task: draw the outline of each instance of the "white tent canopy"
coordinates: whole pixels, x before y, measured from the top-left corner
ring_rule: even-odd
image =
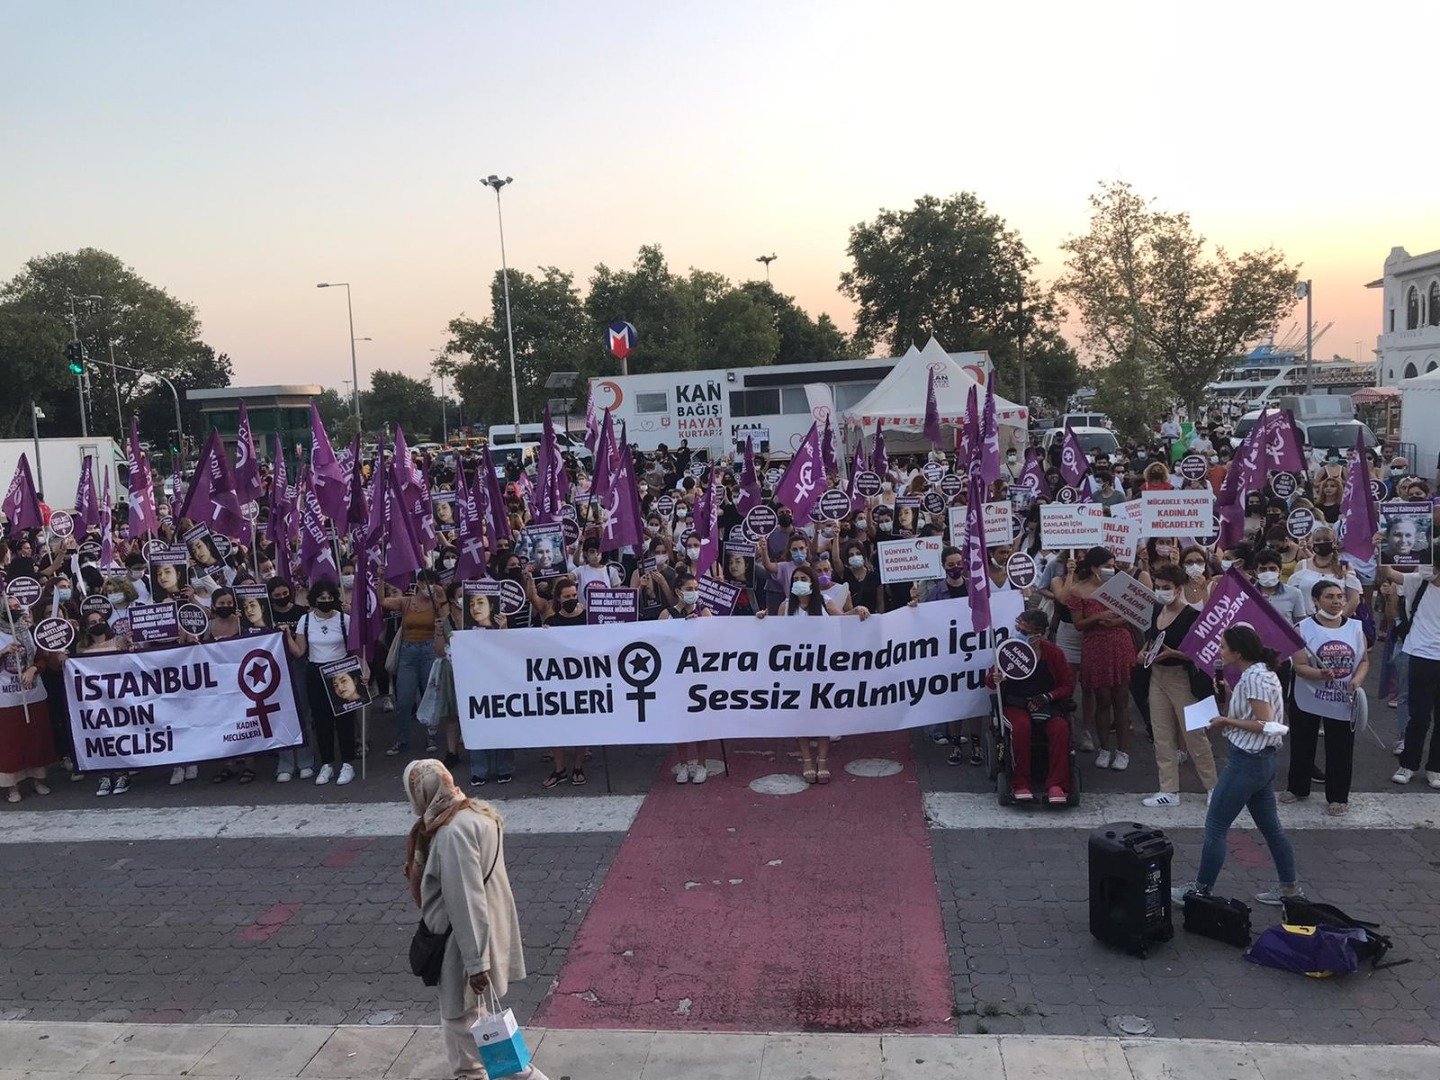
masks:
[[[942,426],[954,429],[964,421],[970,387],[978,387],[979,404],[983,410],[987,382],[993,369],[987,352],[947,353],[933,337],[922,351],[911,346],[884,380],[866,397],[843,414],[844,426],[871,437],[881,422],[886,432],[919,433],[923,431],[926,410],[929,373],[934,370],[937,408]],[[1023,444],[1028,425],[1028,409],[997,396],[995,400],[997,417],[1001,427],[1013,429],[1008,433],[1002,432],[1002,443]]]
[[[1411,462],[1412,469],[1423,477],[1429,478],[1440,469],[1440,425],[1435,422],[1440,415],[1440,370],[1398,382],[1401,393],[1401,440],[1416,445],[1416,460]]]

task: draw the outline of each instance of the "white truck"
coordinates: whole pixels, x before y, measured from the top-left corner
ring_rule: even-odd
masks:
[[[104,478],[108,473],[112,500],[116,503],[125,502],[127,494],[125,457],[117,443],[108,437],[93,436],[86,438],[43,438],[38,441],[39,462],[36,461],[37,443],[34,439],[0,439],[0,483],[7,488],[23,453],[29,461],[33,478],[44,502],[56,510],[73,510],[84,457],[90,455],[97,497],[103,493]]]

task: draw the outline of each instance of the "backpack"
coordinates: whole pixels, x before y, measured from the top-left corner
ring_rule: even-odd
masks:
[[[1306,975],[1313,978],[1323,978],[1352,973],[1359,968],[1358,947],[1368,932],[1362,928],[1346,929],[1322,925],[1311,926],[1283,924],[1267,928],[1244,955],[1248,960],[1259,965]]]
[[[1403,594],[1399,595],[1399,613],[1392,636],[1395,642],[1402,642],[1408,634],[1413,618],[1413,613],[1417,611],[1431,581],[1427,579],[1422,581],[1416,595],[1413,607],[1407,609],[1404,599]]]
[[[1368,962],[1374,970],[1409,963],[1408,959],[1384,963],[1380,962],[1393,946],[1392,938],[1378,932],[1380,924],[1352,917],[1333,905],[1315,902],[1301,897],[1283,897],[1282,908],[1285,923],[1294,925],[1335,927],[1346,930],[1360,930],[1364,936],[1355,943],[1357,959]]]

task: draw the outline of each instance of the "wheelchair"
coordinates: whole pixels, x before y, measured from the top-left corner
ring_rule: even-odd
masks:
[[[998,801],[1001,806],[1028,805],[1023,801],[1017,804],[1013,791],[1013,776],[1015,763],[1013,759],[1010,722],[1004,717],[999,701],[993,694],[990,699],[990,716],[982,731],[982,747],[987,777],[996,784]],[[1042,726],[1032,730],[1030,777],[1044,777],[1048,770],[1049,737]],[[1070,779],[1066,807],[1080,806],[1081,778],[1077,755],[1072,741],[1069,750]],[[1037,797],[1027,804],[1061,809],[1061,804],[1050,804],[1044,796],[1044,786],[1031,783]],[[1069,720],[1075,703],[1068,701],[1059,704],[1059,711]]]

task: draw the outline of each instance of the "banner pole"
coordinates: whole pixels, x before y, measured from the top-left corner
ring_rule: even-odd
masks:
[[[21,702],[26,724],[28,725],[31,721],[25,689],[23,685],[23,664],[16,677],[20,682],[20,692]],[[9,618],[10,632],[14,645],[20,648],[23,657],[24,649],[17,636],[13,613],[10,608],[7,599],[6,608],[7,614]]]

